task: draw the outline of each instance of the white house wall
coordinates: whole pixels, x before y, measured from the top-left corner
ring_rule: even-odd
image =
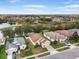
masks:
[[[30,40],[34,46],[36,45],[32,40],[29,36],[29,38]]]
[[[47,40],[46,42],[41,44],[44,49],[45,47],[50,45],[50,41]]]
[[[26,45],[21,45],[20,48],[22,50],[24,50],[26,47]]]
[[[17,48],[11,48],[7,50],[6,49],[6,53],[9,53],[7,54],[12,53],[17,51]]]

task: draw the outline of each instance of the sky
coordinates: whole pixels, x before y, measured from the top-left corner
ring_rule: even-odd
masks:
[[[79,14],[79,0],[0,0],[0,14]]]

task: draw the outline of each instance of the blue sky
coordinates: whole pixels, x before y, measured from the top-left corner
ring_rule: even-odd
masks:
[[[79,0],[0,0],[0,14],[79,14]]]

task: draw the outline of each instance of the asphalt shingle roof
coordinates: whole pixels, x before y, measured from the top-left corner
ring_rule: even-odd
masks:
[[[12,48],[17,48],[18,50],[18,45],[17,44],[21,45],[25,44],[25,42],[24,37],[16,37],[13,39],[9,39],[6,44],[6,50]]]

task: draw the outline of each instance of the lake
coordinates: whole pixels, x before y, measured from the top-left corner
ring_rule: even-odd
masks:
[[[0,29],[11,27],[17,26],[15,25],[11,25],[7,23],[3,23],[1,24],[0,25]]]

